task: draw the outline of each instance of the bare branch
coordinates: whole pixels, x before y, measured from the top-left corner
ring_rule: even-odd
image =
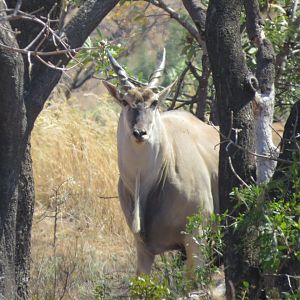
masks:
[[[46,29],[51,33],[54,43],[59,42],[63,47],[63,48],[67,49],[69,48],[65,41],[50,27],[49,22],[49,18],[47,22],[47,23],[43,21],[39,18],[31,14],[22,11],[18,11],[18,15],[14,15],[12,14],[4,16],[0,18],[0,23],[7,21],[10,21],[21,20],[19,19],[35,22],[41,25],[42,25],[43,29]],[[6,13],[13,12],[13,10],[12,9],[8,9],[7,8]]]
[[[71,55],[73,59],[73,55],[76,55],[77,52],[81,50],[99,50],[99,48],[97,47],[84,47],[72,48],[74,49],[69,48],[64,50],[44,51],[32,51],[15,47],[11,47],[0,43],[0,48],[6,49],[7,50],[11,50],[15,52],[33,56],[55,56],[65,54],[69,56]]]
[[[116,196],[98,196],[99,199],[117,199],[120,197]]]
[[[44,33],[46,31],[47,27],[43,27],[43,28],[36,36],[24,49],[25,50],[29,50],[40,38]],[[39,48],[40,44],[39,42],[39,45],[36,47]],[[44,40],[41,41],[44,42]],[[45,37],[46,39],[46,34]]]
[[[180,75],[177,82],[175,94],[171,103],[170,108],[169,106],[168,110],[173,110],[175,107],[180,91],[182,84],[187,73],[190,68],[190,61]]]
[[[206,13],[206,9],[202,6],[201,5],[200,1],[190,0],[182,0],[183,4],[191,17],[193,20],[200,33],[201,31],[201,33],[203,36],[205,31]]]
[[[245,187],[250,188],[250,186],[238,175],[233,166],[231,158],[228,153],[228,159],[231,170],[239,181],[243,184],[241,185],[247,186]]]
[[[17,15],[18,12],[22,4],[22,0],[17,0],[17,2],[14,10],[13,15]]]
[[[291,12],[292,10],[291,19],[293,21],[295,21],[296,17],[297,10],[299,3],[299,1],[298,0],[294,0],[293,2],[292,0],[292,7]]]
[[[210,123],[210,125],[214,127],[218,132],[223,139],[222,143],[228,143],[227,147],[231,145],[232,145],[238,149],[243,151],[255,157],[262,158],[267,160],[271,160],[279,162],[290,165],[295,163],[294,161],[290,160],[282,159],[276,156],[277,157],[270,155],[264,155],[253,152],[249,150],[244,149],[244,148],[235,142],[227,136],[223,135],[220,131],[219,128],[214,125],[215,124]],[[296,164],[300,165],[300,161]]]
[[[48,41],[47,45],[44,49],[45,52],[49,52],[59,50],[75,49],[81,46],[92,31],[120,0],[87,0],[82,4],[77,12],[61,31],[59,38],[64,41],[65,45],[61,44],[61,43],[57,46],[54,45],[53,41]],[[30,83],[30,89],[26,96],[25,100],[28,106],[30,119],[29,120],[31,127],[35,119],[39,113],[53,88],[57,83],[61,76],[62,71],[52,70],[42,64],[34,69],[32,75],[32,79]],[[51,63],[55,66],[58,62],[61,65],[66,65],[70,61],[71,57],[64,54],[60,55],[51,56]]]
[[[36,58],[43,64],[51,69],[65,72],[77,67],[80,63],[78,63],[68,68],[64,67],[65,66],[59,67],[58,65],[54,65],[50,62],[48,62],[43,59],[38,55],[36,55]]]
[[[195,38],[197,42],[201,45],[202,41],[201,37],[197,29],[190,23],[186,20],[178,13],[176,11],[166,4],[161,0],[143,0],[150,3],[162,9],[166,12],[167,12],[170,17],[174,19],[180,24],[191,34],[193,38]]]

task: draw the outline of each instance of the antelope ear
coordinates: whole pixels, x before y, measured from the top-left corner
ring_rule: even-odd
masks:
[[[176,86],[177,82],[177,78],[175,81],[161,91],[158,95],[158,100],[160,103],[166,99],[170,93],[173,87]]]
[[[112,96],[116,99],[119,104],[121,104],[122,103],[121,94],[117,88],[118,87],[116,87],[112,84],[107,81],[103,80],[102,82],[107,89],[111,96]]]

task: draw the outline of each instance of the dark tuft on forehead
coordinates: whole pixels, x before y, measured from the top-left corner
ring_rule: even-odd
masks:
[[[143,91],[143,95],[144,101],[147,101],[153,97],[154,95],[153,91],[150,89],[146,89]]]
[[[154,94],[152,90],[150,89],[141,88],[137,88],[128,91],[128,97],[129,95],[134,103],[146,102],[152,98]]]

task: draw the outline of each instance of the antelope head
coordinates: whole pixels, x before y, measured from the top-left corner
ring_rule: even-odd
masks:
[[[170,85],[157,94],[152,90],[156,89],[165,66],[165,50],[164,50],[161,61],[156,69],[151,76],[148,85],[145,87],[136,87],[129,79],[125,71],[108,51],[108,56],[112,66],[117,74],[122,87],[124,88],[125,92],[121,92],[117,87],[107,81],[103,81],[103,83],[109,92],[117,101],[122,107],[122,114],[124,118],[126,130],[131,136],[134,142],[141,144],[147,142],[150,138],[154,128],[159,120],[159,106],[162,102],[169,94],[175,82]]]

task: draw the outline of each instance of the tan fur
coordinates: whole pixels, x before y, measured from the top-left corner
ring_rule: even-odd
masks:
[[[126,220],[134,235],[137,252],[137,274],[144,273],[149,274],[155,256],[169,250],[185,248],[187,255],[187,266],[190,270],[196,265],[200,266],[204,263],[196,243],[191,236],[184,234],[188,215],[189,216],[200,212],[204,217],[219,211],[218,186],[218,154],[219,134],[214,128],[204,123],[188,112],[172,111],[160,113],[156,106],[151,106],[154,100],[161,102],[167,96],[174,84],[172,84],[156,95],[150,89],[137,88],[131,89],[122,99],[120,92],[109,83],[105,83],[110,93],[122,104],[125,100],[129,105],[124,106],[119,119],[117,138],[118,146],[118,161],[120,176],[118,188],[120,201]],[[134,135],[143,130],[144,139],[140,140]]]
[[[154,94],[151,89],[135,88],[137,89],[129,90],[126,96],[128,102],[130,102],[131,106],[135,105],[141,102],[147,102],[153,98]]]
[[[147,150],[147,145],[135,145],[132,141],[124,139],[124,129],[122,125],[122,115],[120,120],[118,132],[119,165],[120,171],[119,194],[121,203],[128,225],[132,228],[134,222],[134,193],[137,168],[141,168],[140,197],[140,232],[134,231],[136,242],[138,260],[137,261],[137,273],[149,273],[155,255],[165,251],[185,247],[187,251],[187,264],[189,268],[203,263],[200,255],[196,250],[198,245],[192,244],[194,240],[181,233],[185,230],[186,217],[199,211],[207,215],[218,210],[218,151],[215,147],[219,142],[218,132],[213,128],[187,113],[174,111],[163,113],[159,116],[160,120],[157,125],[161,134],[158,138],[158,145],[159,149],[156,155],[151,155],[152,148]]]

